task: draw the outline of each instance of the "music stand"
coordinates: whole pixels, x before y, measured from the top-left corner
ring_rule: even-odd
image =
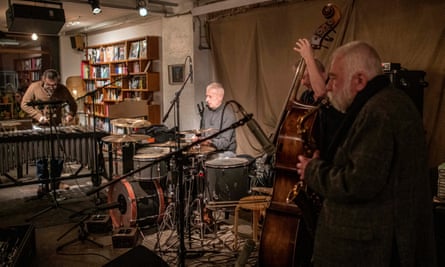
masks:
[[[35,101],[27,103],[28,106],[37,106],[39,110],[43,110],[47,105],[49,112],[49,118],[48,122],[49,124],[50,156],[48,167],[49,171],[49,182],[52,185],[49,193],[53,201],[52,205],[38,212],[25,220],[30,221],[39,216],[53,209],[62,208],[68,211],[74,212],[75,211],[67,208],[61,207],[57,199],[56,179],[61,177],[55,177],[55,168],[57,163],[55,157],[55,153],[54,142],[59,139],[56,137],[54,140],[53,127],[56,131],[56,127],[53,123],[53,110],[67,101],[60,100],[51,100],[49,101]],[[48,182],[44,184],[48,189]]]

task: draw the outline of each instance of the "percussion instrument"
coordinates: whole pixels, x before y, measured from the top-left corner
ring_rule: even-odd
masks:
[[[23,177],[23,171],[22,166],[26,163],[41,158],[47,158],[51,156],[50,153],[51,142],[53,142],[54,154],[55,158],[63,158],[67,161],[75,161],[89,167],[93,167],[95,160],[94,147],[99,139],[109,134],[102,132],[94,132],[92,129],[80,126],[63,126],[54,128],[51,136],[49,128],[36,128],[32,130],[19,130],[4,132],[0,132],[0,155],[2,160],[0,162],[0,173],[6,173],[13,168],[17,168],[17,178]]]
[[[112,222],[114,228],[136,226],[147,226],[155,223],[159,223],[162,219],[163,214],[165,210],[165,201],[162,184],[160,180],[151,180],[142,182],[123,179],[122,180],[111,185],[108,192],[108,203],[119,202],[119,208],[114,209],[110,209],[110,215]]]
[[[134,134],[126,135],[128,134],[124,134],[122,135],[110,135],[102,138],[102,141],[108,143],[135,143],[140,142],[146,140],[148,140],[150,137],[146,135],[138,134]]]
[[[133,119],[121,118],[119,119],[114,119],[109,122],[113,125],[113,126],[125,128],[141,128],[150,127],[151,125],[152,124],[148,121],[140,119]]]
[[[214,185],[215,190],[214,190],[218,197],[218,200],[229,201],[236,201],[243,197],[248,195],[250,183],[249,178],[249,173],[250,163],[248,159],[239,157],[225,158],[218,158],[211,160],[205,162],[206,170],[206,175],[211,191]]]
[[[134,171],[138,169],[169,153],[169,148],[163,147],[146,147],[139,149],[133,157]],[[167,176],[168,170],[168,161],[161,161],[156,163],[151,166],[144,169],[134,174],[134,179],[138,181],[143,181],[163,178]]]
[[[194,146],[185,152],[186,154],[191,155],[205,155],[213,152],[217,150],[212,146],[198,145],[196,146]]]

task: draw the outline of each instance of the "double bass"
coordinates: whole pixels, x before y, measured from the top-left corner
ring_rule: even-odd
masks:
[[[274,168],[275,173],[272,198],[264,220],[260,242],[258,262],[260,266],[312,266],[311,262],[314,238],[316,215],[317,196],[309,192],[299,177],[296,167],[298,155],[303,154],[310,157],[317,146],[312,134],[312,130],[318,108],[310,105],[304,105],[296,100],[296,92],[300,85],[301,78],[305,69],[304,59],[300,59],[296,69],[291,88],[274,137],[274,142],[276,149]],[[323,7],[322,14],[327,19],[315,32],[311,39],[311,45],[313,49],[320,49],[324,40],[332,41],[328,34],[334,30],[340,19],[340,12],[338,6],[328,4]],[[298,190],[307,194],[298,194]],[[288,198],[293,195],[293,202]]]

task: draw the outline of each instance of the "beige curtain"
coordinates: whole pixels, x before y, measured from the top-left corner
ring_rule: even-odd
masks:
[[[242,14],[230,16],[209,22],[211,44],[215,69],[218,79],[225,87],[228,100],[232,99],[241,104],[248,113],[252,113],[265,132],[270,136],[274,134],[289,93],[294,72],[292,67],[300,58],[292,49],[297,39],[302,37],[310,39],[314,33],[326,20],[320,12],[327,2],[318,0],[282,4],[277,6],[258,8]],[[373,1],[363,0],[340,0],[331,2],[340,8],[342,16],[336,32],[329,35],[335,39],[331,42],[322,43],[328,48],[316,51],[316,56],[327,65],[330,53],[338,46],[352,40],[365,40],[376,47],[384,62],[400,63],[403,68],[410,70],[421,70],[427,73],[425,79],[429,85],[424,91],[424,120],[430,156],[430,165],[435,166],[445,161],[445,108],[442,104],[445,99],[445,0],[399,0],[389,1],[377,0]],[[261,153],[261,148],[255,139],[245,127],[237,128],[238,153],[256,156]]]

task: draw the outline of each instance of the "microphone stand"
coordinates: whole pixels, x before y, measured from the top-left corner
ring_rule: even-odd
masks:
[[[180,261],[179,262],[179,266],[185,266],[185,255],[184,232],[184,205],[184,195],[185,195],[183,183],[183,176],[184,158],[182,153],[174,153],[176,158],[177,181],[179,187],[178,196],[178,200],[179,204],[177,209],[179,221],[178,227],[178,231],[180,236],[180,243],[178,252]],[[180,89],[175,93],[175,97],[171,102],[170,106],[162,121],[164,124],[174,106],[176,110],[175,123],[175,132],[174,136],[176,144],[176,150],[181,151],[186,151],[181,149],[180,148],[180,141],[177,133],[180,129],[180,96],[185,87],[187,83],[191,78],[193,74],[191,68],[188,75],[184,81]],[[185,61],[190,58],[191,57],[186,57]],[[191,148],[191,146],[187,148]],[[199,144],[200,142],[196,143]]]
[[[187,151],[193,147],[203,142],[213,138],[229,130],[234,129],[243,125],[253,118],[250,116],[244,116],[244,117],[218,132],[217,132],[202,139],[191,143],[190,144],[177,149],[177,150],[164,155],[139,168],[129,172],[125,174],[120,177],[118,177],[107,183],[97,187],[90,191],[86,192],[86,196],[96,193],[105,188],[118,182],[127,177],[137,173],[153,165],[171,158],[174,157],[182,159],[183,155],[183,152]],[[178,265],[182,267],[185,266],[185,259],[186,253],[184,239],[184,202],[183,204],[184,192],[182,181],[183,177],[182,176],[182,164],[177,168],[179,171],[178,180],[181,180],[181,182],[178,181],[179,185],[178,199],[179,205],[178,215],[179,221],[179,240],[180,244],[178,250],[179,257],[179,261]]]
[[[96,99],[96,95],[98,92],[102,92],[103,89],[111,85],[113,85],[117,82],[131,77],[132,76],[127,74],[120,77],[119,78],[109,82],[100,87],[95,89],[76,99],[77,100],[82,99],[88,96],[92,96],[92,104],[93,126],[93,140],[99,143],[101,148],[102,144],[101,141],[97,140],[96,117],[95,107]],[[105,166],[99,166],[99,161],[101,161],[101,165],[104,165],[102,150],[99,156],[100,158],[98,159],[94,156],[94,171],[92,174],[92,180],[93,186],[98,186],[101,184],[101,180],[99,176],[100,174],[104,174],[105,172]],[[95,143],[93,150],[94,155],[98,155],[97,150],[97,146]],[[111,180],[111,177],[109,177],[105,174],[106,180]],[[101,171],[98,169],[101,168]],[[96,198],[99,199],[99,197]],[[111,172],[110,175],[111,176]]]
[[[38,212],[25,220],[30,221],[39,216],[53,209],[62,208],[68,211],[75,212],[72,210],[61,206],[57,199],[56,179],[61,178],[56,176],[55,171],[59,168],[58,163],[55,158],[55,151],[54,142],[58,141],[58,137],[54,137],[53,126],[56,133],[56,125],[54,125],[54,120],[53,116],[54,112],[58,105],[62,105],[63,102],[55,101],[49,101],[45,103],[47,103],[49,114],[49,118],[48,122],[49,126],[49,139],[50,143],[49,146],[50,154],[50,158],[44,160],[48,160],[47,167],[49,171],[48,183],[44,184],[53,200],[54,204]],[[37,105],[40,110],[44,109],[45,102],[41,102]],[[51,185],[51,190],[48,190],[48,186],[49,182]],[[34,104],[36,103],[29,103],[28,105]]]

